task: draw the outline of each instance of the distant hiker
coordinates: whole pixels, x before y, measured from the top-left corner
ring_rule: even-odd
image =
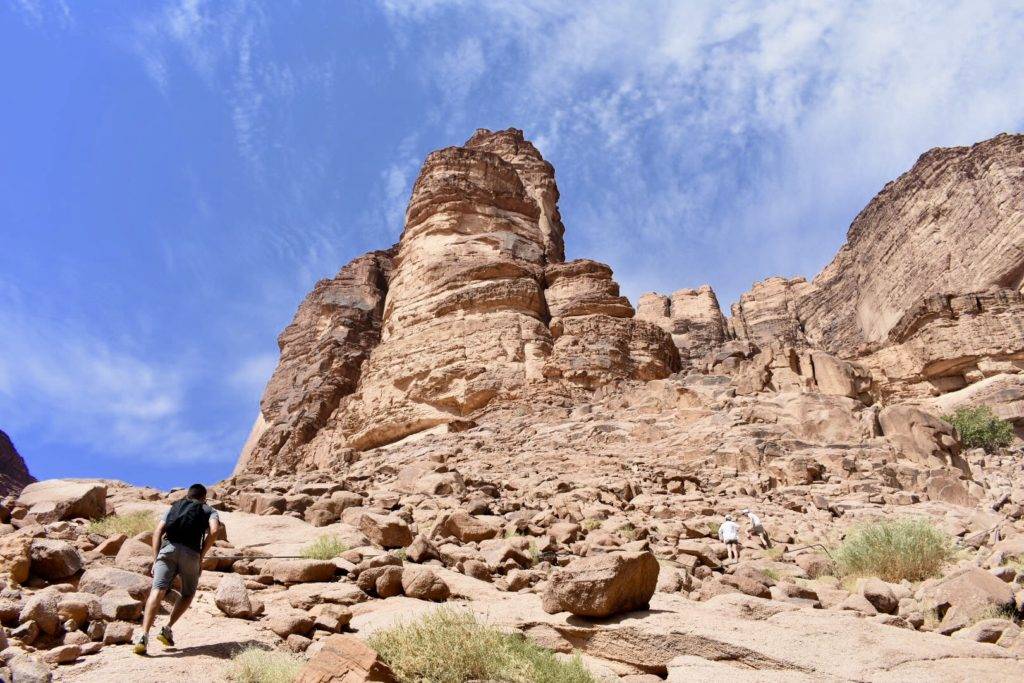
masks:
[[[726,515],[725,520],[720,526],[718,532],[719,539],[726,544],[728,559],[739,562],[739,551],[738,538],[740,527],[733,519],[731,515]]]
[[[171,628],[189,607],[196,592],[203,559],[213,544],[220,526],[218,513],[205,503],[207,490],[201,483],[189,487],[186,497],[172,505],[154,532],[152,544],[154,555],[152,588],[146,603],[142,629],[134,640],[134,653],[142,655],[147,653],[149,631],[153,625],[160,603],[176,577],[181,579],[181,592],[173,606],[167,625],[161,628],[157,638],[165,645],[174,646],[174,640]]]
[[[751,529],[750,533],[758,538],[765,549],[769,548],[773,545],[763,526],[761,519],[749,509],[744,509],[740,513],[747,516],[751,525]]]

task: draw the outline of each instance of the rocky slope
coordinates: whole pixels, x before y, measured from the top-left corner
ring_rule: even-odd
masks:
[[[0,497],[18,493],[28,484],[36,480],[31,476],[23,459],[6,433],[0,430]]]

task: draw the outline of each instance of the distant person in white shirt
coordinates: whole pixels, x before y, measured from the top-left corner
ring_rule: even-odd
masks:
[[[738,538],[740,527],[733,519],[731,515],[726,515],[724,521],[720,526],[718,532],[719,539],[726,544],[728,559],[738,562],[739,558],[739,551]]]
[[[771,540],[764,528],[761,519],[755,513],[748,509],[744,509],[741,513],[747,516],[751,525],[750,533],[754,536],[758,537],[763,547],[767,549],[772,546]]]

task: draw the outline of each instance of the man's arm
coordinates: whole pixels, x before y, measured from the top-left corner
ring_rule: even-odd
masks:
[[[201,558],[205,558],[205,557],[210,549],[214,544],[220,527],[219,517],[212,515],[209,520],[208,532],[205,538],[201,554]]]
[[[154,562],[156,561],[161,545],[162,538],[165,532],[165,523],[162,519],[153,533],[152,542],[153,556]]]

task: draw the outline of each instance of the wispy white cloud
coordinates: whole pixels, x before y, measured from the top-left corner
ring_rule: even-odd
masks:
[[[0,371],[0,411],[8,428],[32,428],[52,440],[84,447],[105,455],[132,457],[150,453],[172,461],[225,461],[234,456],[233,434],[199,432],[190,427],[187,413],[191,376],[183,366],[156,362],[130,347],[102,337],[80,321],[64,320],[43,315],[25,303],[25,297],[10,285],[0,288]]]
[[[240,393],[254,401],[258,401],[279,360],[278,354],[262,353],[245,358],[240,362],[235,370],[230,374],[230,381]]]
[[[68,29],[74,25],[74,17],[66,0],[13,0],[10,6],[22,19],[28,25],[37,27],[48,26],[54,26],[60,29]]]
[[[1021,1],[812,3],[795,0],[779,2],[596,2],[554,4],[535,0],[484,3],[452,2],[411,3],[389,0],[381,4],[398,31],[419,32],[442,20],[482,47],[467,80],[453,82],[463,99],[481,106],[450,108],[440,116],[471,129],[487,101],[497,102],[503,114],[536,138],[563,177],[604,185],[605,192],[586,184],[586,202],[568,216],[567,239],[607,255],[620,253],[624,240],[636,245],[640,254],[656,243],[664,258],[677,257],[676,268],[653,268],[646,257],[617,268],[630,294],[678,276],[680,264],[698,271],[692,277],[726,278],[727,300],[755,278],[775,272],[813,274],[834,251],[847,223],[870,196],[929,147],[970,143],[1024,124],[1024,73],[1015,57],[1024,41],[1024,5]],[[426,71],[439,73],[438,87],[452,87],[443,77],[454,61],[428,44],[417,57]],[[718,273],[705,270],[717,261],[693,258],[729,242],[739,258],[723,259]]]

